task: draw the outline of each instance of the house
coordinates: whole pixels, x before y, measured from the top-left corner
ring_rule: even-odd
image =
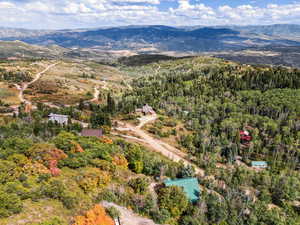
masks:
[[[184,115],[188,115],[189,113],[189,111],[185,110],[183,112]]]
[[[83,129],[81,133],[81,136],[88,137],[97,137],[99,138],[103,136],[103,132],[102,129]]]
[[[267,162],[263,161],[252,161],[251,163],[251,167],[259,169],[263,169],[268,167],[268,166]]]
[[[154,115],[152,114],[155,114],[155,112],[152,107],[147,104],[145,105],[141,108],[138,108],[134,111],[137,113],[143,113],[145,115],[150,114]]]
[[[68,117],[67,115],[63,115],[55,114],[51,113],[49,116],[49,121],[53,121],[51,122],[56,123],[63,125],[67,125],[68,123]]]
[[[142,107],[142,112],[145,114],[155,114],[155,112],[152,107],[147,104]]]
[[[167,187],[171,186],[175,186],[182,187],[188,198],[191,202],[195,202],[199,200],[201,191],[199,186],[198,179],[196,178],[184,178],[180,179],[176,179],[174,180],[168,179],[164,181],[164,185]]]
[[[240,131],[240,137],[241,141],[246,142],[248,142],[252,140],[252,138],[249,132],[247,131]]]

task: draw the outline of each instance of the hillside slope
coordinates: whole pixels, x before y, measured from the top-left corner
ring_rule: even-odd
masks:
[[[125,112],[130,112],[137,107],[147,104],[153,106],[156,111],[163,115],[161,119],[145,129],[157,138],[176,141],[183,151],[189,154],[191,160],[213,177],[222,181],[216,182],[212,179],[202,181],[205,186],[222,194],[226,202],[219,200],[214,206],[215,215],[224,215],[219,217],[212,216],[210,207],[206,212],[204,218],[191,213],[188,221],[195,221],[191,224],[219,223],[238,224],[254,224],[258,221],[268,224],[298,224],[300,219],[296,202],[300,200],[299,163],[300,117],[300,71],[296,69],[289,69],[273,67],[265,67],[245,66],[219,59],[198,57],[191,59],[185,59],[156,63],[136,68],[139,73],[153,74],[149,76],[138,78],[131,84],[133,91],[128,91],[124,96],[119,106]],[[257,169],[251,165],[256,161],[267,162],[267,169]],[[180,128],[176,125],[178,120],[184,122],[184,128]],[[209,199],[206,204],[216,200]]]

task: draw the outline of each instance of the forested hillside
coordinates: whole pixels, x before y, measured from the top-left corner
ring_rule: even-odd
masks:
[[[125,94],[119,106],[122,111],[127,113],[144,104],[148,104],[161,114],[175,120],[179,119],[184,122],[185,127],[191,133],[178,135],[178,129],[167,134],[159,132],[164,122],[154,124],[154,128],[159,131],[154,134],[163,136],[175,135],[183,150],[189,154],[189,158],[219,181],[203,180],[202,184],[216,191],[222,195],[220,199],[212,197],[208,198],[201,202],[199,206],[185,212],[185,216],[180,224],[299,224],[300,176],[299,172],[300,134],[300,70],[276,67],[264,67],[244,66],[234,63],[212,58],[192,58],[158,63],[136,68],[137,71],[152,75],[134,80],[132,85],[134,89]],[[269,167],[264,170],[256,170],[251,167],[251,161],[266,161]]]
[[[100,224],[113,224],[104,222],[103,217],[99,218],[98,223],[81,223],[85,217],[77,217],[78,221],[74,219],[76,215],[80,215],[85,211],[104,200],[111,201],[131,208],[142,215],[148,216],[159,222],[171,218],[156,206],[152,194],[149,190],[149,185],[153,181],[152,177],[159,176],[162,165],[166,175],[174,178],[185,169],[181,164],[172,162],[157,154],[149,152],[136,145],[127,143],[122,140],[112,140],[106,137],[101,138],[91,137],[82,137],[78,135],[81,129],[80,124],[75,123],[64,127],[41,119],[50,112],[45,108],[36,111],[31,121],[24,122],[25,114],[16,119],[0,119],[0,224],[64,225],[69,224]],[[86,216],[87,221],[94,219],[92,210]],[[187,204],[185,195],[182,200]],[[180,189],[176,192],[183,195]],[[100,215],[98,211],[94,214]]]
[[[77,91],[78,97],[64,105],[62,101],[71,95],[66,90],[63,95],[47,94],[51,97],[44,104],[42,98],[13,105],[2,95],[5,101],[0,101],[3,111],[0,115],[0,225],[83,225],[113,224],[112,218],[122,217],[117,209],[122,206],[126,212],[125,216],[134,221],[135,216],[127,216],[132,211],[156,224],[183,225],[300,225],[300,176],[299,172],[300,112],[300,71],[296,69],[275,67],[258,67],[243,65],[215,58],[198,57],[182,59],[159,57],[136,56],[119,61],[114,68],[92,64],[96,71],[107,71],[102,74],[76,72],[74,62],[71,73],[74,81],[89,79],[104,87],[89,85],[85,87],[94,94]],[[0,77],[3,87],[14,88],[32,80],[32,73],[38,72],[40,68],[29,62],[16,61],[16,65],[27,65],[15,71],[3,68]],[[185,181],[191,177],[198,193],[192,193],[194,200],[179,186],[167,186],[165,182],[177,178]],[[43,82],[34,84],[29,90],[33,93],[44,89],[54,72],[61,71],[66,65],[62,62],[42,76]],[[152,115],[145,115],[137,110],[146,104]],[[123,81],[114,86],[108,79],[113,75]],[[94,138],[89,129],[101,130],[101,134]],[[256,168],[257,162],[263,162],[264,168]],[[67,120],[51,120],[53,115]],[[117,206],[103,208],[100,204]],[[58,73],[57,77],[66,75]]]

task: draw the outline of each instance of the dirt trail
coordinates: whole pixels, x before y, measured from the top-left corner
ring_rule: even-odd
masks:
[[[136,214],[130,210],[124,207],[118,205],[114,203],[105,201],[102,201],[100,204],[105,207],[115,207],[120,213],[120,223],[123,225],[158,225],[151,220],[140,216]]]
[[[99,100],[99,93],[100,95],[99,85],[98,85],[94,87],[94,92],[93,97],[90,101],[89,99],[88,102],[95,102]],[[106,81],[102,81],[101,84],[102,84],[101,88],[105,90],[109,90],[108,86],[107,88],[108,85]]]
[[[194,167],[195,168],[195,172],[201,176],[205,176],[205,170],[201,169],[191,162],[185,159],[187,155],[178,149],[158,139],[152,137],[144,131],[141,128],[146,124],[157,119],[157,115],[153,113],[153,115],[141,117],[139,125],[135,126],[131,125],[132,124],[125,123],[123,127],[119,127],[115,129],[121,131],[131,131],[135,133],[136,135],[140,137],[141,138],[137,138],[132,136],[124,135],[120,135],[126,138],[132,139],[138,141],[136,140],[149,144],[155,151],[160,152],[160,153],[173,161],[177,162],[181,161],[186,165],[190,165]]]
[[[89,100],[90,102],[94,102],[99,100],[99,96],[100,92],[98,88],[100,87],[96,86],[95,85],[94,90],[93,99]]]
[[[48,66],[42,71],[36,74],[35,78],[31,81],[27,83],[23,83],[23,85],[22,86],[18,84],[14,84],[17,89],[19,90],[19,94],[18,96],[21,102],[23,102],[28,105],[32,105],[32,104],[28,99],[27,101],[24,97],[24,92],[28,87],[30,85],[34,83],[40,79],[42,75],[46,72],[51,68],[57,65],[59,63],[55,63],[53,64],[52,64]]]
[[[61,109],[60,108],[60,107],[52,103],[48,102],[43,102],[43,104],[51,108]]]
[[[157,115],[156,114],[152,114],[154,115],[140,117],[138,120],[141,122],[139,124],[136,128],[140,129],[146,124],[152,121],[155,121],[157,119]]]

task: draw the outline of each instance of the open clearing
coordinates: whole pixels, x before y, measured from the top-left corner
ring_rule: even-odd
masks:
[[[8,71],[25,71],[30,73],[34,81],[27,83],[7,86],[7,83],[0,83],[0,96],[5,95],[6,102],[15,105],[26,101],[34,103],[43,102],[48,104],[71,105],[79,102],[79,99],[88,100],[93,98],[95,103],[101,103],[102,99],[97,96],[105,96],[109,90],[116,94],[125,87],[121,82],[128,79],[128,76],[118,70],[117,68],[93,62],[89,62],[77,60],[76,61],[64,60],[57,61],[58,64],[47,69],[47,66],[57,63],[51,60],[43,60],[34,62],[28,61],[10,61],[0,64],[0,67]],[[20,94],[21,89],[23,89],[24,94]]]

